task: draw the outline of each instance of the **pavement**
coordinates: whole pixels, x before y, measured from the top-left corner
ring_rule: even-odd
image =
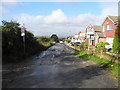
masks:
[[[111,76],[109,72],[107,72],[104,68],[100,68],[100,65],[92,61],[87,60],[83,58],[78,57],[72,54],[77,51],[69,47],[64,44],[60,44],[58,43],[56,44],[48,49],[49,50],[44,51],[41,53],[32,57],[31,57],[20,63],[14,64],[3,65],[3,69],[2,76],[3,74],[2,81],[2,87],[5,88],[117,88],[117,86],[118,82],[116,78]]]

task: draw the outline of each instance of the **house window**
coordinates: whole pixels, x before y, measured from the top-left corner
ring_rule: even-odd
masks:
[[[113,30],[113,24],[111,25],[107,25],[107,30]]]

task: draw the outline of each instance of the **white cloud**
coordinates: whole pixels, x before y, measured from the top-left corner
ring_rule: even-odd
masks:
[[[101,25],[103,21],[107,14],[108,15],[118,15],[118,7],[117,5],[111,6],[113,5],[109,5],[105,7],[103,7],[103,8],[100,15],[97,16],[89,13],[84,14],[80,14],[74,17],[72,17],[72,18],[64,14],[64,13],[61,9],[53,10],[50,15],[46,16],[42,16],[40,15],[36,16],[32,16],[28,14],[21,14],[14,16],[14,20],[18,21],[21,25],[22,24],[24,23],[27,29],[33,32],[36,36],[40,35],[41,36],[49,36],[54,33],[58,34],[58,36],[65,36],[74,35],[74,34],[79,32],[80,31],[85,31],[86,26],[89,24],[97,25]],[[7,12],[3,12],[7,14],[9,11],[6,13]],[[8,10],[4,10],[6,11]]]
[[[98,22],[97,19],[99,17],[94,16],[96,15],[88,14],[81,14],[73,18],[71,18],[65,15],[63,11],[60,9],[59,9],[52,11],[52,13],[50,15],[46,16],[33,16],[26,14],[17,15],[14,19],[15,20],[17,20],[21,24],[25,23],[26,27],[31,30],[32,30],[32,31],[37,37],[38,35],[45,36],[43,35],[49,36],[53,33],[57,33],[59,37],[60,36],[68,36],[76,33],[80,31],[84,31],[86,26],[91,23],[92,24],[96,24]]]
[[[111,6],[113,5],[109,6],[103,9],[102,12],[102,16],[111,15],[118,15],[118,6]]]
[[[65,23],[67,20],[67,16],[65,16],[61,9],[57,9],[59,10],[52,11],[52,14],[48,16],[46,16],[44,20],[45,20],[46,23],[51,23],[49,24],[54,23]]]
[[[76,24],[76,23],[80,25],[86,25],[91,24],[89,23],[96,24],[97,23],[98,17],[94,15],[90,14],[82,14],[78,15],[75,19],[74,17],[73,22],[74,23]]]

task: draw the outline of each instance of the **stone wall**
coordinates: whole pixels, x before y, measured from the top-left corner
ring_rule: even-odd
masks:
[[[104,48],[100,48],[96,50],[94,49],[90,49],[89,52],[88,52],[88,48],[84,48],[85,49],[83,50],[83,48],[79,48],[81,47],[79,46],[73,46],[67,45],[70,46],[72,48],[76,49],[78,51],[84,51],[86,52],[93,55],[97,55],[99,57],[109,60],[113,62],[119,63],[120,65],[120,55],[114,54],[107,52],[106,51]]]

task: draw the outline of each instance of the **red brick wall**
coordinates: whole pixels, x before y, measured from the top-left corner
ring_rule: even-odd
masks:
[[[105,34],[106,32],[106,37],[114,37],[115,29],[116,29],[116,25],[114,25],[113,30],[108,31],[107,29],[106,31]],[[108,22],[108,24],[106,23],[106,27],[108,25],[114,24],[113,23],[108,17],[105,22],[107,22]]]

